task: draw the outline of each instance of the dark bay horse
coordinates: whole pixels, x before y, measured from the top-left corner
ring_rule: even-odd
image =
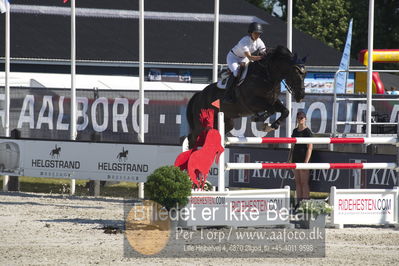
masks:
[[[237,102],[233,104],[220,104],[220,111],[224,112],[225,131],[226,133],[233,129],[234,124],[232,119],[249,116],[266,111],[267,116],[265,119],[277,112],[281,113],[280,117],[272,123],[271,127],[276,130],[282,121],[289,115],[289,111],[278,98],[280,93],[280,87],[282,80],[285,80],[289,90],[297,102],[303,99],[305,95],[304,86],[304,80],[306,73],[303,63],[284,46],[278,46],[271,50],[258,61],[249,63],[249,67],[247,76],[243,83],[234,89],[237,98]],[[213,108],[215,111],[214,128],[217,128],[217,114],[219,110],[210,104],[219,99],[223,98],[225,90],[219,89],[215,83],[209,85],[203,90],[194,94],[190,100],[187,107],[187,119],[190,127],[189,140],[189,147],[192,148],[197,137],[203,129],[200,122],[199,115],[202,109]]]

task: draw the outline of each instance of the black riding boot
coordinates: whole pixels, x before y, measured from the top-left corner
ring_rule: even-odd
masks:
[[[234,87],[236,79],[238,79],[233,75],[232,74],[228,81],[226,86],[226,90],[224,96],[222,100],[223,103],[228,104],[232,104],[236,102],[235,95]]]

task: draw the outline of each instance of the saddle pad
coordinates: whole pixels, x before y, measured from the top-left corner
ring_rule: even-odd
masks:
[[[226,77],[222,79],[217,82],[217,87],[220,89],[226,89],[226,86],[228,81],[228,77]]]
[[[236,87],[240,86],[243,82],[245,79],[248,72],[248,69],[249,63],[247,63],[244,68],[241,74],[239,81],[237,83]],[[229,75],[227,75],[217,82],[217,87],[220,89],[226,89],[226,86],[228,82]]]

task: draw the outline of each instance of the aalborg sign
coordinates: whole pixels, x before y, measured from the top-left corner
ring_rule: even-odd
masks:
[[[0,143],[1,154],[0,161],[0,172],[4,174],[32,176],[33,177],[46,177],[67,178],[120,181],[145,182],[148,176],[157,168],[164,165],[172,165],[176,155],[179,151],[179,147],[131,144],[92,143],[84,142],[20,140],[2,139]]]
[[[128,142],[136,139],[139,131],[138,110],[139,110],[138,91],[119,90],[116,98],[114,90],[101,90],[98,94],[88,90],[77,90],[77,128],[80,139],[89,139],[94,132],[100,133],[102,140],[118,142]],[[23,137],[36,138],[49,138],[66,139],[69,135],[70,124],[69,95],[67,90],[28,88],[13,88],[11,91],[10,128],[21,129]],[[188,125],[185,116],[187,103],[194,93],[189,91],[148,91],[144,100],[145,108],[145,138],[147,143],[179,144],[180,137],[187,134]],[[291,115],[295,115],[297,111],[305,111],[307,115],[307,122],[313,133],[331,133],[332,105],[332,95],[322,94],[307,94],[304,100],[300,103],[293,103]],[[358,101],[348,101],[339,101],[337,111],[339,121],[356,122],[363,121],[367,105]],[[386,120],[386,122],[396,122],[399,111],[399,104],[388,99],[393,96],[381,95],[388,101],[373,101],[372,110],[379,114],[375,116],[376,120]],[[260,130],[260,125],[246,118],[236,119],[234,130],[230,131],[233,136],[250,136],[263,137],[267,134]],[[351,125],[339,125],[337,132],[346,133],[362,133],[362,125]],[[0,94],[0,132],[4,134],[5,109],[1,109],[4,104],[5,94]],[[281,128],[270,133],[268,137],[279,137],[286,136],[285,129],[285,123],[282,123]],[[396,133],[393,126],[389,128],[379,125],[375,130],[387,133]],[[283,101],[285,93],[279,96]],[[350,95],[350,97],[364,97],[362,96]],[[381,98],[377,94],[375,98]],[[271,120],[276,118],[272,115]],[[96,98],[99,93],[101,97]]]

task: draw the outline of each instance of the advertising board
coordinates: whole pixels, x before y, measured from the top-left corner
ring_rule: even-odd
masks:
[[[398,204],[399,186],[392,189],[337,189],[332,186],[330,196],[330,204],[333,205],[332,222],[334,224],[340,225],[347,224],[393,224],[398,223]]]

